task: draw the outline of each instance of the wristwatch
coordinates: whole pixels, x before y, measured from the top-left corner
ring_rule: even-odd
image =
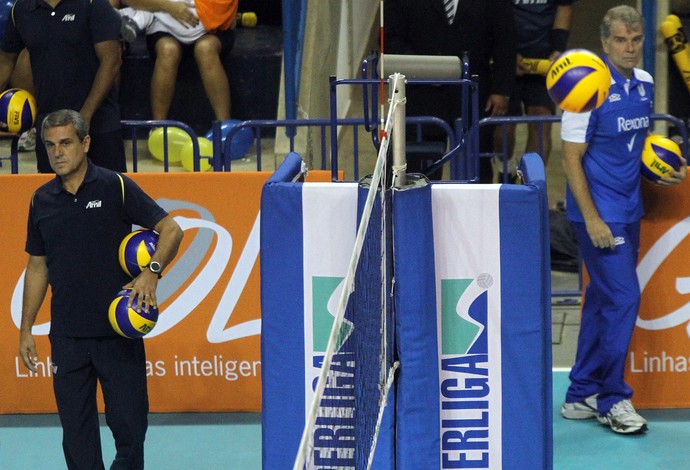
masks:
[[[148,269],[155,274],[157,274],[159,278],[162,276],[162,267],[160,263],[156,261],[151,261],[148,266]]]

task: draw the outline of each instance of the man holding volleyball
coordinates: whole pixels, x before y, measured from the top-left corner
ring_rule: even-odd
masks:
[[[647,431],[647,421],[637,413],[631,402],[633,391],[624,381],[625,362],[640,303],[640,291],[636,270],[639,248],[640,222],[643,212],[640,190],[640,173],[642,148],[650,126],[654,92],[652,76],[636,67],[641,57],[643,42],[643,19],[635,8],[623,5],[612,8],[606,13],[601,24],[601,43],[612,78],[608,98],[599,108],[580,114],[564,112],[562,121],[563,165],[567,180],[567,213],[577,237],[580,253],[590,278],[583,306],[576,360],[570,374],[570,384],[560,413],[567,419],[596,418],[617,433],[629,434]],[[679,171],[672,171],[658,184],[669,185],[680,183],[686,177],[686,163],[684,159]]]
[[[106,421],[115,439],[116,456],[111,468],[144,469],[144,441],[147,428],[148,404],[145,353],[142,339],[128,339],[118,335],[111,327],[108,318],[108,306],[121,288],[131,288],[130,303],[137,296],[144,309],[157,305],[156,292],[160,269],[154,270],[153,260],[165,268],[176,255],[183,233],[173,218],[126,176],[94,165],[86,156],[90,146],[87,122],[77,111],[60,110],[48,115],[42,122],[41,135],[56,177],[36,190],[32,197],[29,211],[26,247],[29,257],[25,274],[19,347],[19,353],[25,366],[35,373],[38,355],[32,329],[49,284],[52,292],[50,333],[53,386],[63,434],[63,450],[68,469],[103,469],[96,392],[98,382],[101,386],[105,407]],[[118,250],[121,240],[131,232],[133,223],[159,231],[159,240],[150,265],[133,280],[121,269],[118,260]]]
[[[115,84],[121,65],[121,20],[107,0],[47,0],[42,2],[32,1],[16,1],[0,44],[0,90],[4,90],[11,76],[21,52],[25,49],[29,52],[31,69],[38,111],[36,126],[40,130],[40,123],[48,113],[65,108],[79,110],[86,120],[91,130],[92,159],[99,165],[115,171],[126,171],[126,159],[120,121],[120,111]],[[37,169],[39,173],[52,173],[48,156],[42,143],[36,145]]]

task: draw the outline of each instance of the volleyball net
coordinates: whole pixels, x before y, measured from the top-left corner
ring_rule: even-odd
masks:
[[[299,183],[288,173],[264,185],[261,206],[262,389],[262,463],[266,469],[379,469],[455,468],[463,462],[481,468],[550,468],[551,432],[550,340],[550,317],[547,202],[540,157],[522,158],[540,165],[542,184],[513,185],[433,184],[409,174],[401,187],[392,182],[405,173],[404,161],[389,161],[388,143],[395,150],[397,108],[405,105],[393,90],[374,174],[360,182]],[[295,175],[301,171],[301,157],[290,154],[285,162],[294,161]],[[509,243],[517,239],[531,243]]]
[[[388,150],[398,108],[404,106],[404,99],[395,94],[404,77],[396,73],[392,78],[390,104],[373,174],[360,182],[360,191],[366,194],[361,213],[353,250],[349,260],[347,272],[339,288],[340,294],[323,359],[293,469],[320,468],[315,448],[315,440],[320,438],[322,425],[351,434],[345,439],[345,445],[334,449],[338,461],[348,468],[347,462],[354,463],[354,468],[371,468],[379,430],[395,368],[393,360],[393,325],[390,299],[392,284],[392,256],[390,194],[387,175]],[[350,386],[333,388],[328,385],[348,383]],[[345,369],[355,373],[346,374]]]

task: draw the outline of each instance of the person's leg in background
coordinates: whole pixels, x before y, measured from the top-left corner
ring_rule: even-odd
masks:
[[[174,95],[179,65],[182,57],[182,45],[178,40],[167,34],[163,33],[157,33],[148,36],[149,46],[149,50],[153,49],[155,56],[154,68],[151,81],[151,103],[152,119],[157,120],[163,120],[167,119]]]
[[[213,110],[217,121],[225,121],[231,118],[231,102],[229,82],[221,57],[222,53],[234,46],[234,32],[230,30],[216,34],[207,34],[198,39],[194,45],[194,55],[197,63],[204,88]]]
[[[535,116],[547,117],[555,115],[555,105],[549,96],[546,88],[545,77],[538,75],[531,75],[523,77],[524,91],[523,98],[525,106],[525,111],[528,116]],[[541,156],[545,166],[547,165],[552,148],[551,123],[544,123],[542,126],[542,132],[540,136],[539,126],[535,124],[528,126],[528,137],[525,152],[536,152]]]

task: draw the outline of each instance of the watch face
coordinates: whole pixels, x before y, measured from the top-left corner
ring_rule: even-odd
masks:
[[[154,261],[149,264],[149,269],[153,272],[157,274],[160,274],[161,270],[161,266],[159,262],[156,262]]]

